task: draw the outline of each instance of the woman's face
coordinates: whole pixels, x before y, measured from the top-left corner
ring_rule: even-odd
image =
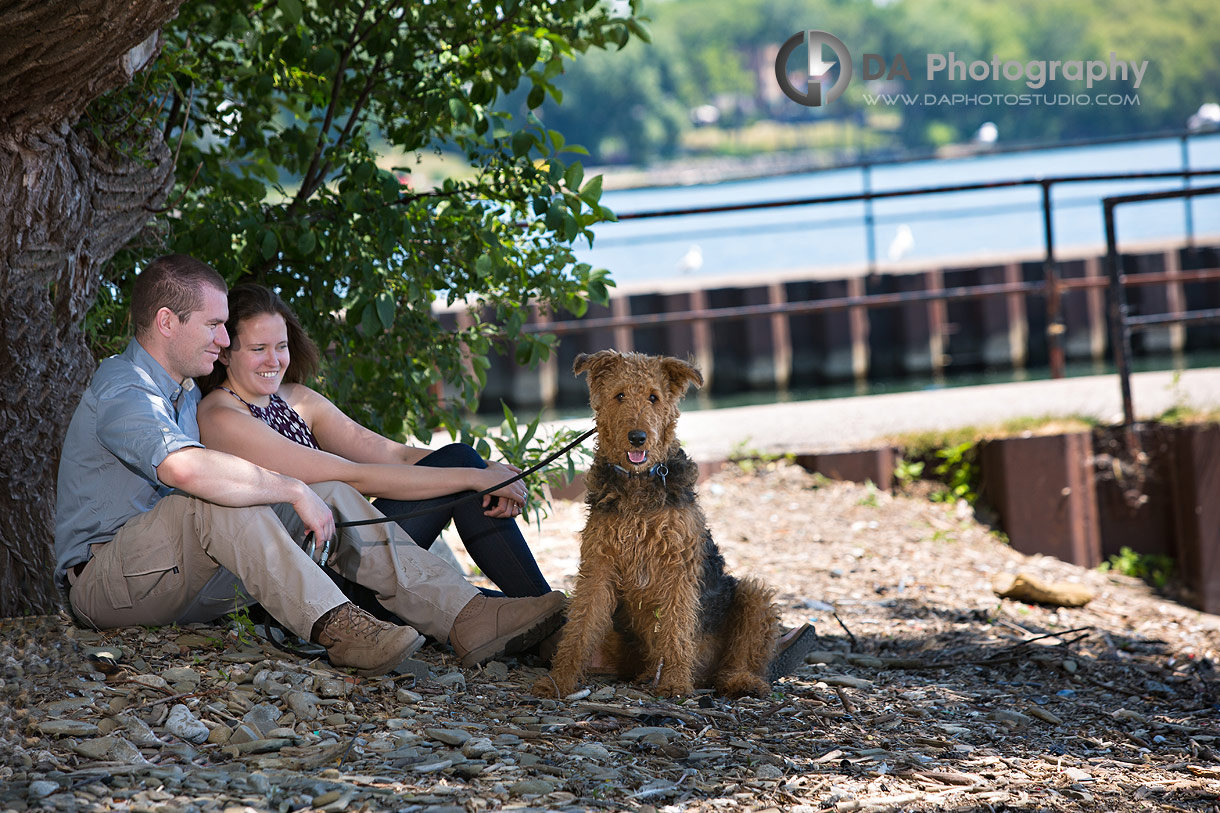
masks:
[[[236,393],[249,402],[264,406],[270,395],[277,392],[290,362],[286,323],[282,316],[272,313],[263,313],[238,322],[230,347],[220,357],[228,369],[228,379]]]

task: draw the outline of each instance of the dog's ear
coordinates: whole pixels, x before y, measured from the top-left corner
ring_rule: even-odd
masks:
[[[597,373],[605,368],[620,356],[618,352],[611,350],[604,350],[589,354],[579,353],[574,360],[573,371],[574,375],[578,376],[588,371],[590,379]]]
[[[689,363],[676,358],[665,358],[662,363],[662,367],[672,389],[675,394],[679,396],[684,395],[689,386],[702,387],[704,380],[699,370]]]

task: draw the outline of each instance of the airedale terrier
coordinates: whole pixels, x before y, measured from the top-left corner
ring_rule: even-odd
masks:
[[[710,687],[727,696],[767,693],[766,673],[780,629],[778,611],[772,604],[772,591],[754,579],[736,579],[725,571],[725,563],[707,527],[694,491],[699,470],[680,447],[675,435],[680,402],[690,385],[702,386],[702,376],[696,368],[680,359],[606,350],[575,358],[574,373],[586,373],[598,432],[595,458],[586,478],[589,513],[582,535],[579,573],[551,673],[535,682],[534,691],[542,696],[571,694],[597,649],[620,676],[651,684],[659,695],[688,695],[697,687]]]

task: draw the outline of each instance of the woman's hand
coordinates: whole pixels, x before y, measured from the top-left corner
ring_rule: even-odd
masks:
[[[496,518],[514,518],[522,512],[529,491],[521,479],[482,497],[485,516]],[[521,469],[506,463],[489,462],[486,469],[479,470],[480,478],[486,481],[477,490],[481,491],[503,482],[521,473]]]

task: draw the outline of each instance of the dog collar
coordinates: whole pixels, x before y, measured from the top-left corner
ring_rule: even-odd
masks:
[[[667,466],[663,463],[657,463],[647,470],[642,472],[634,472],[626,469],[616,464],[611,464],[613,468],[628,477],[635,477],[648,476],[657,477],[661,480],[663,488],[667,486],[666,479],[669,472]]]

